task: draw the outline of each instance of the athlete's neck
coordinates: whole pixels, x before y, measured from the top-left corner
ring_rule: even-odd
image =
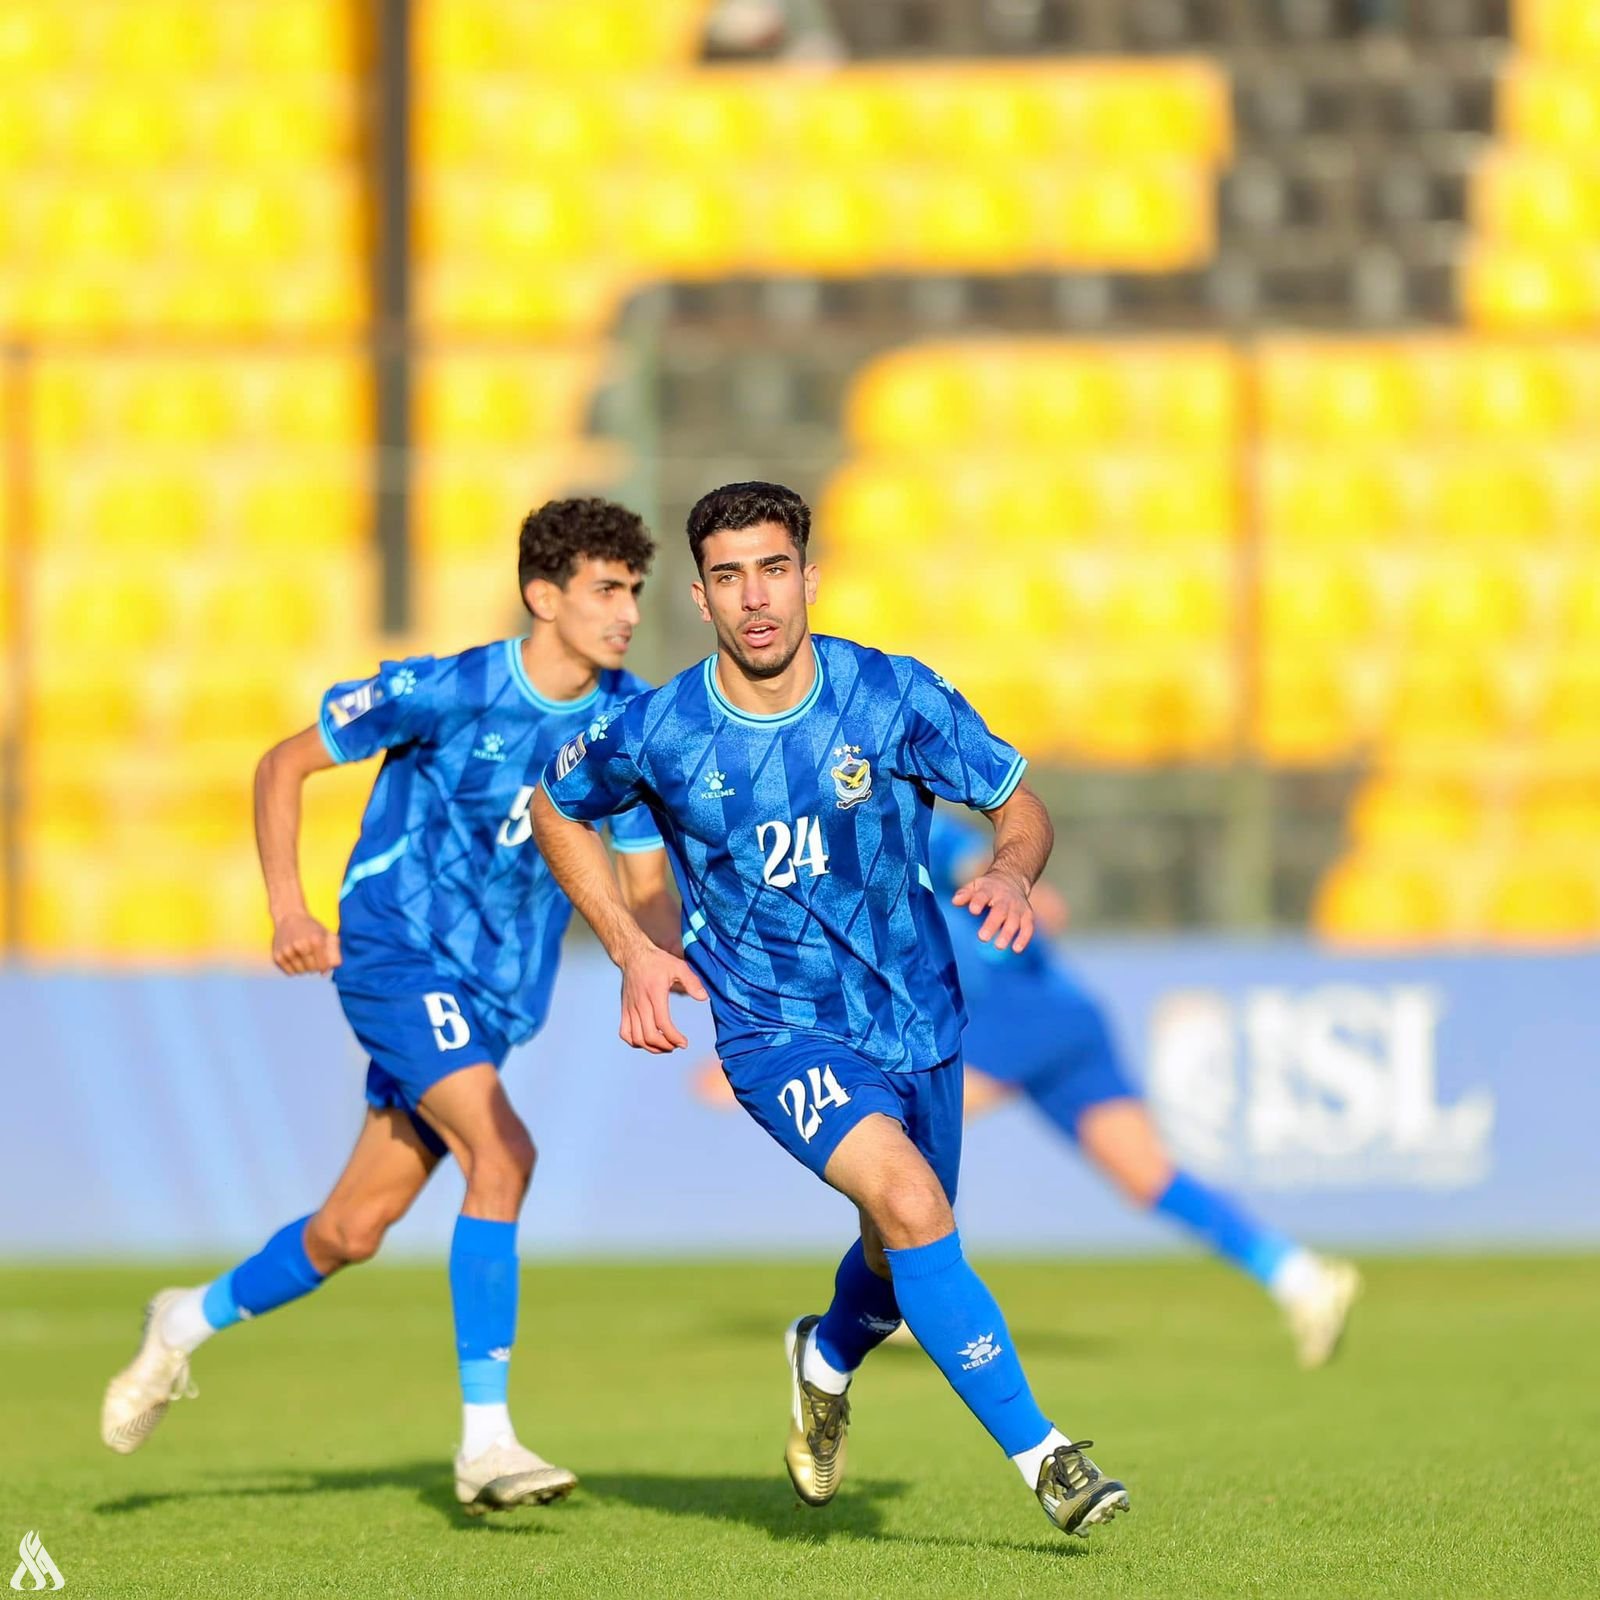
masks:
[[[597,686],[601,668],[574,653],[560,640],[552,626],[536,624],[520,645],[523,667],[534,688],[546,699],[558,702],[582,699]]]
[[[764,716],[779,715],[799,704],[811,690],[816,678],[817,666],[812,638],[808,630],[792,659],[782,672],[772,677],[752,677],[743,672],[735,662],[721,652],[716,657],[715,673],[718,690],[727,701],[737,709]]]

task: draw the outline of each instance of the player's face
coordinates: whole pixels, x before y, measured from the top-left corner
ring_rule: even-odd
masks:
[[[638,600],[645,580],[623,562],[585,557],[565,586],[544,583],[529,586],[544,591],[530,596],[535,615],[549,622],[568,651],[601,671],[620,667],[640,619]]]
[[[749,528],[716,532],[703,541],[701,576],[691,587],[702,617],[714,625],[720,650],[750,678],[775,678],[787,668],[809,635],[807,608],[816,598],[817,568],[803,563],[786,528],[768,523]]]

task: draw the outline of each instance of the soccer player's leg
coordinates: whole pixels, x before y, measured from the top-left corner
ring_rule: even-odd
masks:
[[[454,1070],[433,1084],[421,1098],[418,1109],[455,1155],[466,1178],[466,1194],[452,1240],[449,1273],[463,1405],[463,1439],[455,1463],[457,1499],[470,1514],[557,1499],[569,1494],[578,1481],[571,1471],[550,1463],[517,1440],[508,1405],[509,1362],[515,1339],[518,1305],[517,1221],[537,1156],[532,1140],[510,1103],[493,1062],[479,1062]]]
[[[1352,1264],[1318,1255],[1261,1222],[1239,1200],[1176,1168],[1145,1105],[1125,1072],[1102,1007],[1069,981],[1060,984],[1045,1033],[1052,1046],[1044,1065],[1027,1061],[1023,1086],[1031,1101],[1134,1203],[1191,1230],[1217,1254],[1255,1278],[1284,1310],[1302,1366],[1322,1366],[1335,1352],[1361,1281]]]
[[[889,1271],[900,1311],[947,1381],[1016,1467],[1053,1524],[1067,1532],[1081,1532],[1129,1507],[1124,1485],[1104,1476],[1084,1453],[1090,1441],[1071,1442],[1040,1409],[1029,1386],[1004,1317],[991,1293],[966,1261],[952,1211],[961,1142],[961,1064],[950,1063],[925,1073],[895,1075],[890,1081],[899,1100],[899,1115],[866,1118],[839,1143],[826,1167],[826,1179],[857,1202],[869,1224],[863,1242],[869,1265],[880,1255]]]
[[[194,1351],[217,1332],[290,1303],[318,1288],[333,1271],[374,1255],[389,1226],[406,1212],[436,1166],[442,1149],[401,1110],[371,1107],[346,1167],[321,1209],[276,1231],[261,1249],[207,1286],[161,1290],[148,1305],[140,1346],[133,1362],[110,1381],[102,1405],[102,1441],[120,1454],[136,1450],[162,1420],[172,1400],[194,1395],[188,1367]]]

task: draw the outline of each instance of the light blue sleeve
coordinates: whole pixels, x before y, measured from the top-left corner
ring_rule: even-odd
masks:
[[[941,798],[987,812],[1001,806],[1015,790],[1028,763],[1012,745],[995,735],[968,701],[949,682],[918,661],[905,658],[912,677],[908,692],[900,761],[903,773]]]
[[[603,718],[561,747],[544,770],[541,783],[553,807],[567,819],[594,822],[644,809],[645,788],[642,774],[631,750],[624,721]],[[625,834],[639,825],[632,817],[624,825]]]
[[[359,761],[396,746],[427,740],[436,725],[440,674],[438,661],[432,656],[416,656],[400,661],[385,661],[373,677],[336,683],[322,697],[318,723],[324,745],[336,763]]]

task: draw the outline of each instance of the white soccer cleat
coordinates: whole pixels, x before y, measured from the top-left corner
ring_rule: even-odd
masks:
[[[470,1461],[458,1454],[455,1461],[456,1495],[467,1514],[473,1516],[526,1504],[542,1504],[566,1497],[577,1484],[576,1475],[567,1469],[554,1466],[510,1436],[500,1439]]]
[[[109,1382],[103,1399],[101,1423],[102,1441],[115,1452],[126,1454],[138,1449],[161,1421],[173,1400],[197,1397],[198,1391],[189,1379],[189,1353],[167,1344],[161,1333],[161,1321],[167,1307],[191,1290],[172,1288],[159,1291],[147,1305],[141,1344],[135,1359]]]
[[[1352,1306],[1362,1291],[1362,1279],[1356,1267],[1350,1262],[1333,1258],[1319,1258],[1316,1283],[1288,1304],[1286,1313],[1300,1366],[1307,1369],[1319,1368],[1330,1360],[1339,1346]]]

